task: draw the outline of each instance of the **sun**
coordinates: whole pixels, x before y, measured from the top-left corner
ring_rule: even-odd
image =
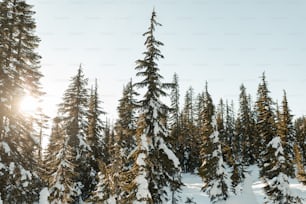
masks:
[[[37,111],[39,107],[39,103],[38,99],[34,97],[29,95],[25,95],[21,100],[19,106],[19,110],[21,113],[28,114],[33,114]]]

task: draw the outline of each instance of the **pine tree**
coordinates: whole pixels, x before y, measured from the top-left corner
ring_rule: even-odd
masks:
[[[90,202],[99,203],[107,203],[107,201],[109,198],[110,193],[109,190],[109,184],[107,176],[107,171],[106,166],[104,162],[100,160],[99,165],[99,167],[100,171],[98,173],[98,182],[95,189],[92,194],[93,194],[91,199],[89,200]]]
[[[139,203],[163,203],[170,199],[166,192],[169,188],[178,190],[181,184],[179,173],[180,173],[179,161],[166,142],[168,138],[168,131],[166,127],[166,114],[169,108],[159,100],[161,96],[166,96],[165,89],[170,87],[172,84],[166,84],[161,82],[162,76],[158,73],[159,71],[157,60],[163,57],[158,47],[163,45],[160,41],[156,40],[154,34],[156,26],[160,25],[156,20],[156,12],[153,10],[148,31],[143,35],[147,37],[145,43],[147,49],[144,53],[144,59],[135,61],[137,65],[135,69],[138,71],[137,76],[141,76],[145,79],[135,84],[136,87],[141,88],[146,88],[144,98],[139,102],[141,105],[141,113],[140,120],[137,126],[137,147],[134,155],[135,161],[132,171],[134,171],[136,176],[132,183],[133,188],[130,192],[130,202],[135,201]]]
[[[135,98],[138,94],[134,91],[132,80],[123,88],[123,93],[122,97],[119,101],[119,105],[117,109],[118,111],[118,119],[115,124],[115,131],[118,138],[118,144],[123,151],[123,155],[125,155],[126,157],[124,162],[128,166],[129,166],[129,162],[127,160],[127,156],[134,150],[136,146],[136,137],[135,139],[136,131],[136,126],[137,120],[135,110],[137,104]]]
[[[235,128],[236,134],[240,141],[241,141],[242,161],[244,165],[251,165],[255,164],[256,159],[256,155],[255,152],[257,147],[254,145],[256,134],[255,126],[255,122],[253,117],[252,114],[250,98],[247,96],[246,92],[246,88],[242,84],[240,88],[239,105],[239,110]]]
[[[256,103],[257,121],[256,127],[258,134],[259,138],[255,141],[255,145],[258,147],[259,151],[259,166],[261,169],[260,173],[261,177],[267,176],[266,175],[266,174],[264,166],[268,163],[270,162],[269,157],[270,156],[265,145],[269,143],[277,134],[276,135],[276,130],[275,115],[273,109],[273,104],[272,100],[269,95],[269,92],[264,73],[262,77],[262,81],[259,85],[258,90],[258,98]]]
[[[94,89],[92,89],[89,100],[88,121],[88,128],[86,138],[88,144],[90,148],[90,151],[88,156],[87,167],[87,171],[89,174],[84,179],[85,183],[84,187],[83,194],[88,195],[83,199],[87,199],[88,197],[95,188],[97,184],[98,180],[97,179],[97,175],[99,171],[98,161],[104,158],[105,156],[103,152],[105,148],[104,137],[103,131],[104,125],[100,117],[102,115],[106,113],[100,109],[100,103],[98,92],[98,85],[96,79]]]
[[[68,145],[68,137],[64,135],[57,135],[58,133],[54,131],[53,139],[58,139],[54,142],[59,146],[59,151],[54,153],[54,157],[49,164],[53,164],[52,165],[57,168],[53,168],[49,175],[50,175],[49,182],[49,190],[50,194],[48,199],[51,204],[64,203],[70,203],[75,202],[75,198],[79,195],[75,188],[75,184],[74,179],[77,176],[75,172],[75,166],[72,162],[74,158],[71,146]],[[48,148],[54,147],[54,143]]]
[[[169,119],[170,135],[170,142],[176,155],[180,159],[179,155],[181,143],[179,141],[181,129],[180,128],[180,113],[179,102],[180,96],[179,92],[178,75],[175,73],[173,76],[173,82],[172,80],[173,85],[170,96],[171,102],[171,110]]]
[[[296,133],[292,120],[292,116],[289,109],[285,90],[284,93],[282,104],[282,110],[280,114],[280,119],[277,124],[277,133],[280,137],[283,143],[284,152],[286,169],[287,173],[286,173],[288,177],[293,178],[295,178],[294,160],[295,156],[294,151],[294,146],[296,139]]]
[[[277,135],[276,121],[276,117],[272,107],[273,104],[271,99],[268,94],[269,93],[265,79],[265,75],[263,75],[261,84],[259,85],[258,92],[258,99],[256,104],[257,108],[257,130],[261,138],[260,137],[261,144],[260,149],[260,153],[261,159],[259,160],[260,174],[262,180],[265,185],[264,189],[266,193],[267,197],[267,202],[278,203],[301,203],[300,199],[292,196],[289,190],[288,174],[287,170],[286,157],[283,146],[284,142],[281,137]],[[267,146],[263,145],[267,144]]]
[[[224,157],[224,159],[229,166],[233,166],[234,165],[234,161],[239,155],[240,157],[240,143],[241,141],[237,138],[235,136],[235,117],[234,112],[233,101],[230,106],[226,100],[225,109],[225,121],[224,128],[223,145],[228,148],[226,148],[222,149]]]
[[[295,122],[296,138],[295,151],[297,167],[298,171],[297,172],[298,175],[297,176],[300,181],[305,185],[306,183],[306,175],[305,171],[306,161],[306,118],[304,117],[299,117],[301,118],[297,118]]]
[[[204,160],[199,172],[203,180],[204,184],[202,188],[203,191],[208,193],[211,202],[214,203],[219,202],[217,201],[227,200],[228,196],[227,175],[225,168],[221,149],[221,145],[219,139],[219,134],[217,128],[215,116],[212,116],[211,122],[212,130],[212,134],[206,139],[208,149]]]
[[[74,186],[73,192],[77,192],[77,194],[74,198],[74,202],[79,202],[88,198],[89,196],[88,192],[85,191],[90,188],[90,184],[87,180],[91,172],[90,173],[91,168],[90,168],[88,160],[90,160],[90,152],[92,152],[87,140],[88,122],[87,118],[88,116],[88,99],[87,80],[84,75],[81,66],[80,66],[77,72],[76,76],[72,77],[71,82],[66,90],[64,94],[63,101],[59,106],[58,114],[61,119],[61,125],[65,132],[65,138],[67,138],[67,143],[68,147],[65,149],[73,152],[70,154],[74,157],[68,160],[76,171],[76,176],[73,178]],[[57,173],[52,176],[57,177]],[[57,168],[61,168],[60,164]]]
[[[30,118],[18,111],[18,104],[20,100],[24,95],[29,94],[39,99],[42,94],[39,80],[42,76],[39,70],[39,63],[40,57],[35,51],[40,40],[35,34],[36,25],[33,16],[32,6],[28,5],[24,0],[4,0],[0,2],[0,98],[0,162],[1,166],[0,175],[0,192],[3,202],[18,203],[25,202],[32,203],[38,200],[39,193],[41,186],[41,181],[38,175],[38,167],[34,150],[39,145],[35,137],[36,133],[34,127],[37,121],[34,115]]]
[[[188,172],[192,173],[198,168],[200,164],[199,159],[199,137],[197,137],[197,130],[195,124],[193,102],[194,104],[193,93],[193,89],[189,88],[186,93],[185,97],[184,106],[180,116],[180,131],[178,137],[179,148],[176,154],[180,161],[180,163],[184,172]]]
[[[264,183],[265,184],[264,189],[267,195],[266,199],[266,203],[278,203],[282,204],[297,203],[302,203],[300,198],[293,196],[289,188],[288,173],[285,154],[283,146],[283,141],[279,136],[275,136],[268,144],[267,147],[267,151],[269,155],[270,159],[270,163],[266,163],[264,167],[265,170]]]

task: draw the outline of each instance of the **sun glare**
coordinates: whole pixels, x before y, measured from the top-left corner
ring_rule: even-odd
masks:
[[[31,96],[27,95],[25,96],[24,96],[19,105],[19,108],[20,112],[27,114],[33,114],[36,110],[37,112],[37,110],[39,106],[38,100],[35,98]]]

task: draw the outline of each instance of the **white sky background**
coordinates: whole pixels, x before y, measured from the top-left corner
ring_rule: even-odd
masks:
[[[70,78],[76,74],[78,66],[82,63],[85,74],[90,80],[91,85],[97,77],[99,84],[99,91],[103,108],[108,114],[109,119],[117,116],[116,108],[122,95],[122,88],[132,77],[134,82],[139,81],[135,76],[135,60],[142,58],[142,52],[146,50],[143,44],[146,39],[141,35],[147,30],[151,13],[154,7],[157,13],[158,20],[163,26],[157,28],[157,39],[166,44],[160,49],[166,58],[159,62],[161,73],[165,78],[165,82],[170,82],[175,71],[179,75],[182,102],[187,89],[191,86],[195,89],[195,93],[201,92],[207,79],[210,91],[216,105],[220,98],[234,100],[237,109],[240,84],[244,83],[249,92],[256,101],[256,91],[261,75],[265,70],[272,98],[281,102],[284,88],[287,92],[289,105],[294,115],[299,116],[306,114],[306,1],[301,0],[159,0],[57,0],[28,0],[34,7],[37,26],[37,34],[41,39],[39,52],[42,57],[42,72],[45,76],[41,81],[47,94],[45,98],[48,104],[49,115],[54,116],[56,112],[56,104],[60,103],[64,91],[70,82]]]

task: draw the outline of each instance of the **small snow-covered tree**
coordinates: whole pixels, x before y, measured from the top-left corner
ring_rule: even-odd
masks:
[[[275,136],[268,144],[266,148],[267,148],[267,154],[269,154],[270,159],[270,163],[268,163],[263,167],[266,174],[263,178],[264,185],[264,189],[267,195],[265,203],[283,204],[298,203],[302,203],[300,198],[293,196],[289,188],[288,173],[285,154],[283,146],[283,141],[279,136]]]
[[[49,182],[49,190],[50,194],[48,199],[51,204],[70,203],[75,202],[76,197],[78,197],[78,193],[75,188],[75,184],[74,179],[76,176],[75,166],[72,162],[74,157],[71,148],[68,144],[68,138],[66,134],[66,137],[62,134],[63,138],[62,137],[60,150],[56,154],[53,163],[56,167],[55,171],[50,175]],[[60,141],[56,141],[58,145]]]
[[[99,167],[100,171],[98,173],[98,182],[96,185],[95,189],[92,194],[92,196],[89,200],[90,202],[99,203],[106,203],[110,196],[109,187],[109,183],[107,179],[107,171],[105,163],[101,160],[99,160]]]
[[[213,115],[212,122],[212,126],[213,130],[211,135],[206,139],[208,149],[199,172],[203,180],[204,184],[202,188],[203,191],[208,193],[209,196],[212,203],[215,203],[219,201],[225,200],[229,197],[227,182],[228,177],[225,168],[222,154],[221,145],[219,139],[219,134],[217,129],[216,120]]]

